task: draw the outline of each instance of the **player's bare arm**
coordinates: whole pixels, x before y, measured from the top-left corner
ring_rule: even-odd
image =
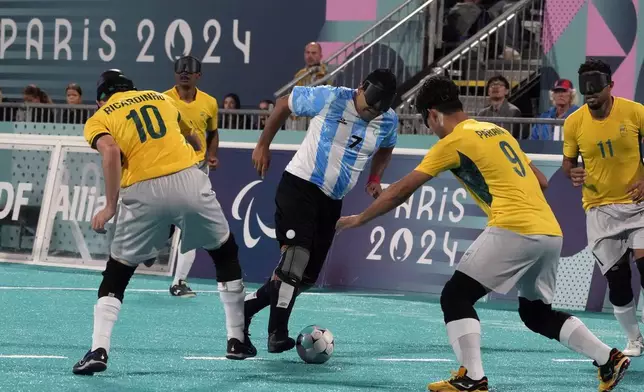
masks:
[[[291,114],[291,111],[288,104],[290,95],[278,99],[274,109],[265,123],[265,127],[253,152],[252,157],[253,164],[259,175],[264,178],[265,174],[268,169],[270,162],[270,152],[269,148],[271,143],[279,129],[285,122]]]
[[[545,175],[537,168],[533,165],[533,163],[528,164],[537,178],[540,186],[542,190],[544,190],[548,188],[548,181]]]
[[[434,177],[420,171],[414,170],[398,181],[388,187],[366,210],[359,214],[340,218],[336,225],[336,229],[339,230],[361,226],[378,217],[385,214],[403,203],[420,187]]]
[[[104,135],[96,141],[96,147],[102,157],[103,174],[105,183],[106,201],[105,207],[94,216],[92,220],[92,229],[100,233],[105,233],[105,225],[115,214],[119,196],[121,177],[121,151],[114,138],[110,135]]]
[[[218,129],[216,129],[207,131],[207,136],[206,143],[207,141],[206,157],[208,164],[211,169],[216,169],[218,165],[218,158],[219,136]]]
[[[563,160],[562,167],[567,177],[571,179],[573,186],[577,187],[583,185],[587,176],[587,174],[584,168],[578,166],[578,162],[577,158],[571,158],[564,155]]]
[[[382,188],[380,182],[385,170],[389,163],[393,152],[393,148],[379,148],[373,156],[369,178],[366,187],[366,192],[374,198],[378,198],[382,192]]]

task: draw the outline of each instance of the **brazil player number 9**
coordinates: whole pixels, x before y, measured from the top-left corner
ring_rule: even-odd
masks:
[[[500,147],[507,159],[514,165],[515,165],[514,170],[519,176],[524,177],[526,176],[526,171],[524,166],[520,159],[514,150],[507,141],[501,141],[499,144]]]

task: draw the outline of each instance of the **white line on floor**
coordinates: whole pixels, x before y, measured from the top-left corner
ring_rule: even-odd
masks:
[[[64,356],[46,355],[20,355],[16,354],[14,355],[6,354],[8,355],[0,354],[0,358],[4,358],[9,359],[13,358],[26,359],[66,359],[68,358]]]
[[[214,357],[200,356],[196,356],[194,357],[183,357],[184,360],[205,360],[210,361],[229,360],[225,357]],[[248,358],[245,360],[263,360],[263,358],[259,358],[256,357],[252,358]]]
[[[557,362],[592,362],[592,360],[588,359],[552,359],[552,361]]]
[[[454,361],[450,359],[432,358],[379,358],[376,360],[380,361],[393,362],[452,362]]]
[[[22,287],[4,286],[0,286],[0,290],[18,290],[25,291],[29,290],[38,291],[95,291],[99,288],[66,287],[40,287],[28,286]],[[389,294],[381,293],[377,294],[361,293],[340,293],[332,292],[334,293],[312,292],[305,292],[300,295],[327,296],[331,296],[335,295],[342,296],[359,296],[382,297],[403,297],[405,294]],[[139,292],[162,293],[168,292],[168,289],[127,289],[128,292]],[[218,293],[218,290],[193,290],[197,293]]]

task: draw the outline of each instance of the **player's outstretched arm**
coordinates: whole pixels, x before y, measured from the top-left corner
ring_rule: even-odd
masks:
[[[291,114],[291,111],[288,104],[290,95],[278,99],[276,104],[268,119],[265,122],[265,126],[257,145],[269,146],[278,131],[286,121]]]
[[[366,187],[366,190],[369,195],[375,198],[379,197],[382,192],[382,189],[380,185],[380,181],[383,175],[385,170],[389,163],[393,152],[393,148],[386,147],[388,148],[381,147],[376,152],[373,157],[371,165],[370,173]]]
[[[392,210],[404,202],[420,187],[425,183],[433,178],[433,177],[416,169],[400,180],[390,186],[364,211],[358,215],[343,217],[337,222],[336,227],[339,230],[361,226],[378,217]]]
[[[253,152],[252,157],[253,164],[258,173],[261,177],[263,179],[268,169],[270,162],[270,152],[269,148],[271,143],[279,129],[283,125],[290,115],[291,111],[289,107],[289,96],[278,99],[275,107],[267,120],[266,120],[264,129]]]

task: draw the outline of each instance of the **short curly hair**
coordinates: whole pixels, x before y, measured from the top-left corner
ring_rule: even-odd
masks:
[[[591,72],[596,71],[612,76],[612,70],[608,64],[598,59],[590,58],[580,65],[578,70],[578,74],[580,75],[587,72]]]
[[[414,105],[420,113],[430,109],[435,109],[442,113],[449,115],[463,110],[463,105],[459,98],[459,92],[458,88],[452,80],[446,76],[436,75],[427,79],[417,93]]]

